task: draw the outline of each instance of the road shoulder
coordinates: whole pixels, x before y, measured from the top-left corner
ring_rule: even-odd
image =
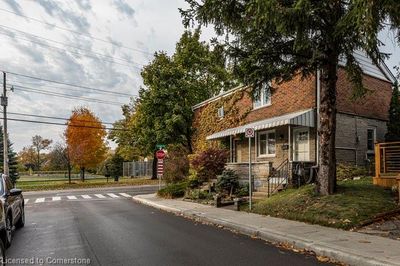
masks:
[[[400,241],[388,239],[381,237],[346,231],[315,225],[308,224],[255,214],[227,210],[185,201],[159,198],[154,194],[148,194],[134,196],[133,200],[140,203],[162,210],[206,222],[216,224],[249,236],[254,236],[273,243],[283,244],[287,244],[299,249],[303,249],[315,252],[316,256],[325,256],[344,263],[352,265],[400,265]]]

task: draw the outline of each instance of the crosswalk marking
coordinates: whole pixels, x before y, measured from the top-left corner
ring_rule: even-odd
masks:
[[[82,195],[66,195],[58,196],[44,197],[33,199],[32,198],[28,199],[24,199],[26,205],[30,200],[30,204],[36,203],[51,202],[55,202],[65,200],[76,200],[80,197],[87,200],[95,198],[102,199],[113,199],[128,198],[132,198],[131,194],[125,193],[114,192],[114,193],[97,194],[93,194],[87,195],[88,194]]]
[[[45,200],[45,198],[37,198],[35,202],[36,203],[43,203]]]

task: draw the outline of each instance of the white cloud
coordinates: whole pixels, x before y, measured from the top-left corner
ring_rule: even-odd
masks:
[[[184,0],[123,0],[91,1],[87,0],[65,1],[46,0],[28,1],[5,0],[0,3],[0,8],[46,21],[48,24],[39,23],[0,10],[0,24],[70,45],[80,47],[91,52],[84,51],[59,44],[45,41],[21,34],[15,34],[8,37],[4,35],[4,30],[0,30],[2,41],[2,51],[0,55],[0,66],[9,71],[106,90],[110,90],[135,95],[142,83],[138,66],[146,64],[150,61],[154,52],[160,50],[172,53],[179,38],[184,30],[178,8],[186,6]],[[16,89],[14,93],[9,92],[9,111],[14,112],[63,117],[68,117],[74,107],[84,105],[93,110],[103,121],[112,122],[123,117],[119,106],[94,103],[73,99],[65,99],[48,95],[43,95]],[[65,127],[59,126],[33,124],[9,121],[10,136],[16,150],[30,144],[32,136],[37,134],[58,141]],[[20,82],[28,87],[55,92],[124,103],[128,103],[130,98],[113,95],[99,94],[93,91],[37,81],[9,75],[9,84]],[[399,63],[399,49],[388,45],[388,49],[396,53],[389,62],[390,67]],[[51,26],[52,24],[84,33],[80,35]],[[21,38],[43,42],[53,47],[47,47],[28,41],[21,40]],[[205,30],[203,40],[213,35],[212,30]],[[119,58],[124,60],[114,60],[121,64],[111,63],[109,57]],[[90,34],[101,40],[85,37]],[[49,120],[32,118],[24,118],[35,120]],[[135,49],[127,49],[120,46],[130,47]],[[22,118],[14,115],[9,117]],[[82,54],[91,54],[89,57]],[[130,64],[125,61],[135,62]],[[100,56],[99,53],[108,57]]]

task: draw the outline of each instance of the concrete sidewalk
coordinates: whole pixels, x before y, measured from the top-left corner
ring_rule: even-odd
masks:
[[[238,212],[225,209],[218,209],[214,207],[178,200],[171,200],[158,198],[155,194],[133,196],[133,200],[162,210],[198,219],[202,221],[220,225],[246,235],[255,236],[267,241],[275,243],[287,243],[292,245],[298,249],[304,249],[315,252],[318,256],[325,256],[344,263],[352,265],[400,265],[400,241],[393,240],[381,237],[346,231],[310,224],[265,216],[243,212]]]

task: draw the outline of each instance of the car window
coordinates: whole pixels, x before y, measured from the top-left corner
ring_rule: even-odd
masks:
[[[12,189],[13,187],[13,185],[11,181],[8,177],[5,177],[4,179],[5,181],[7,191],[8,190]]]

